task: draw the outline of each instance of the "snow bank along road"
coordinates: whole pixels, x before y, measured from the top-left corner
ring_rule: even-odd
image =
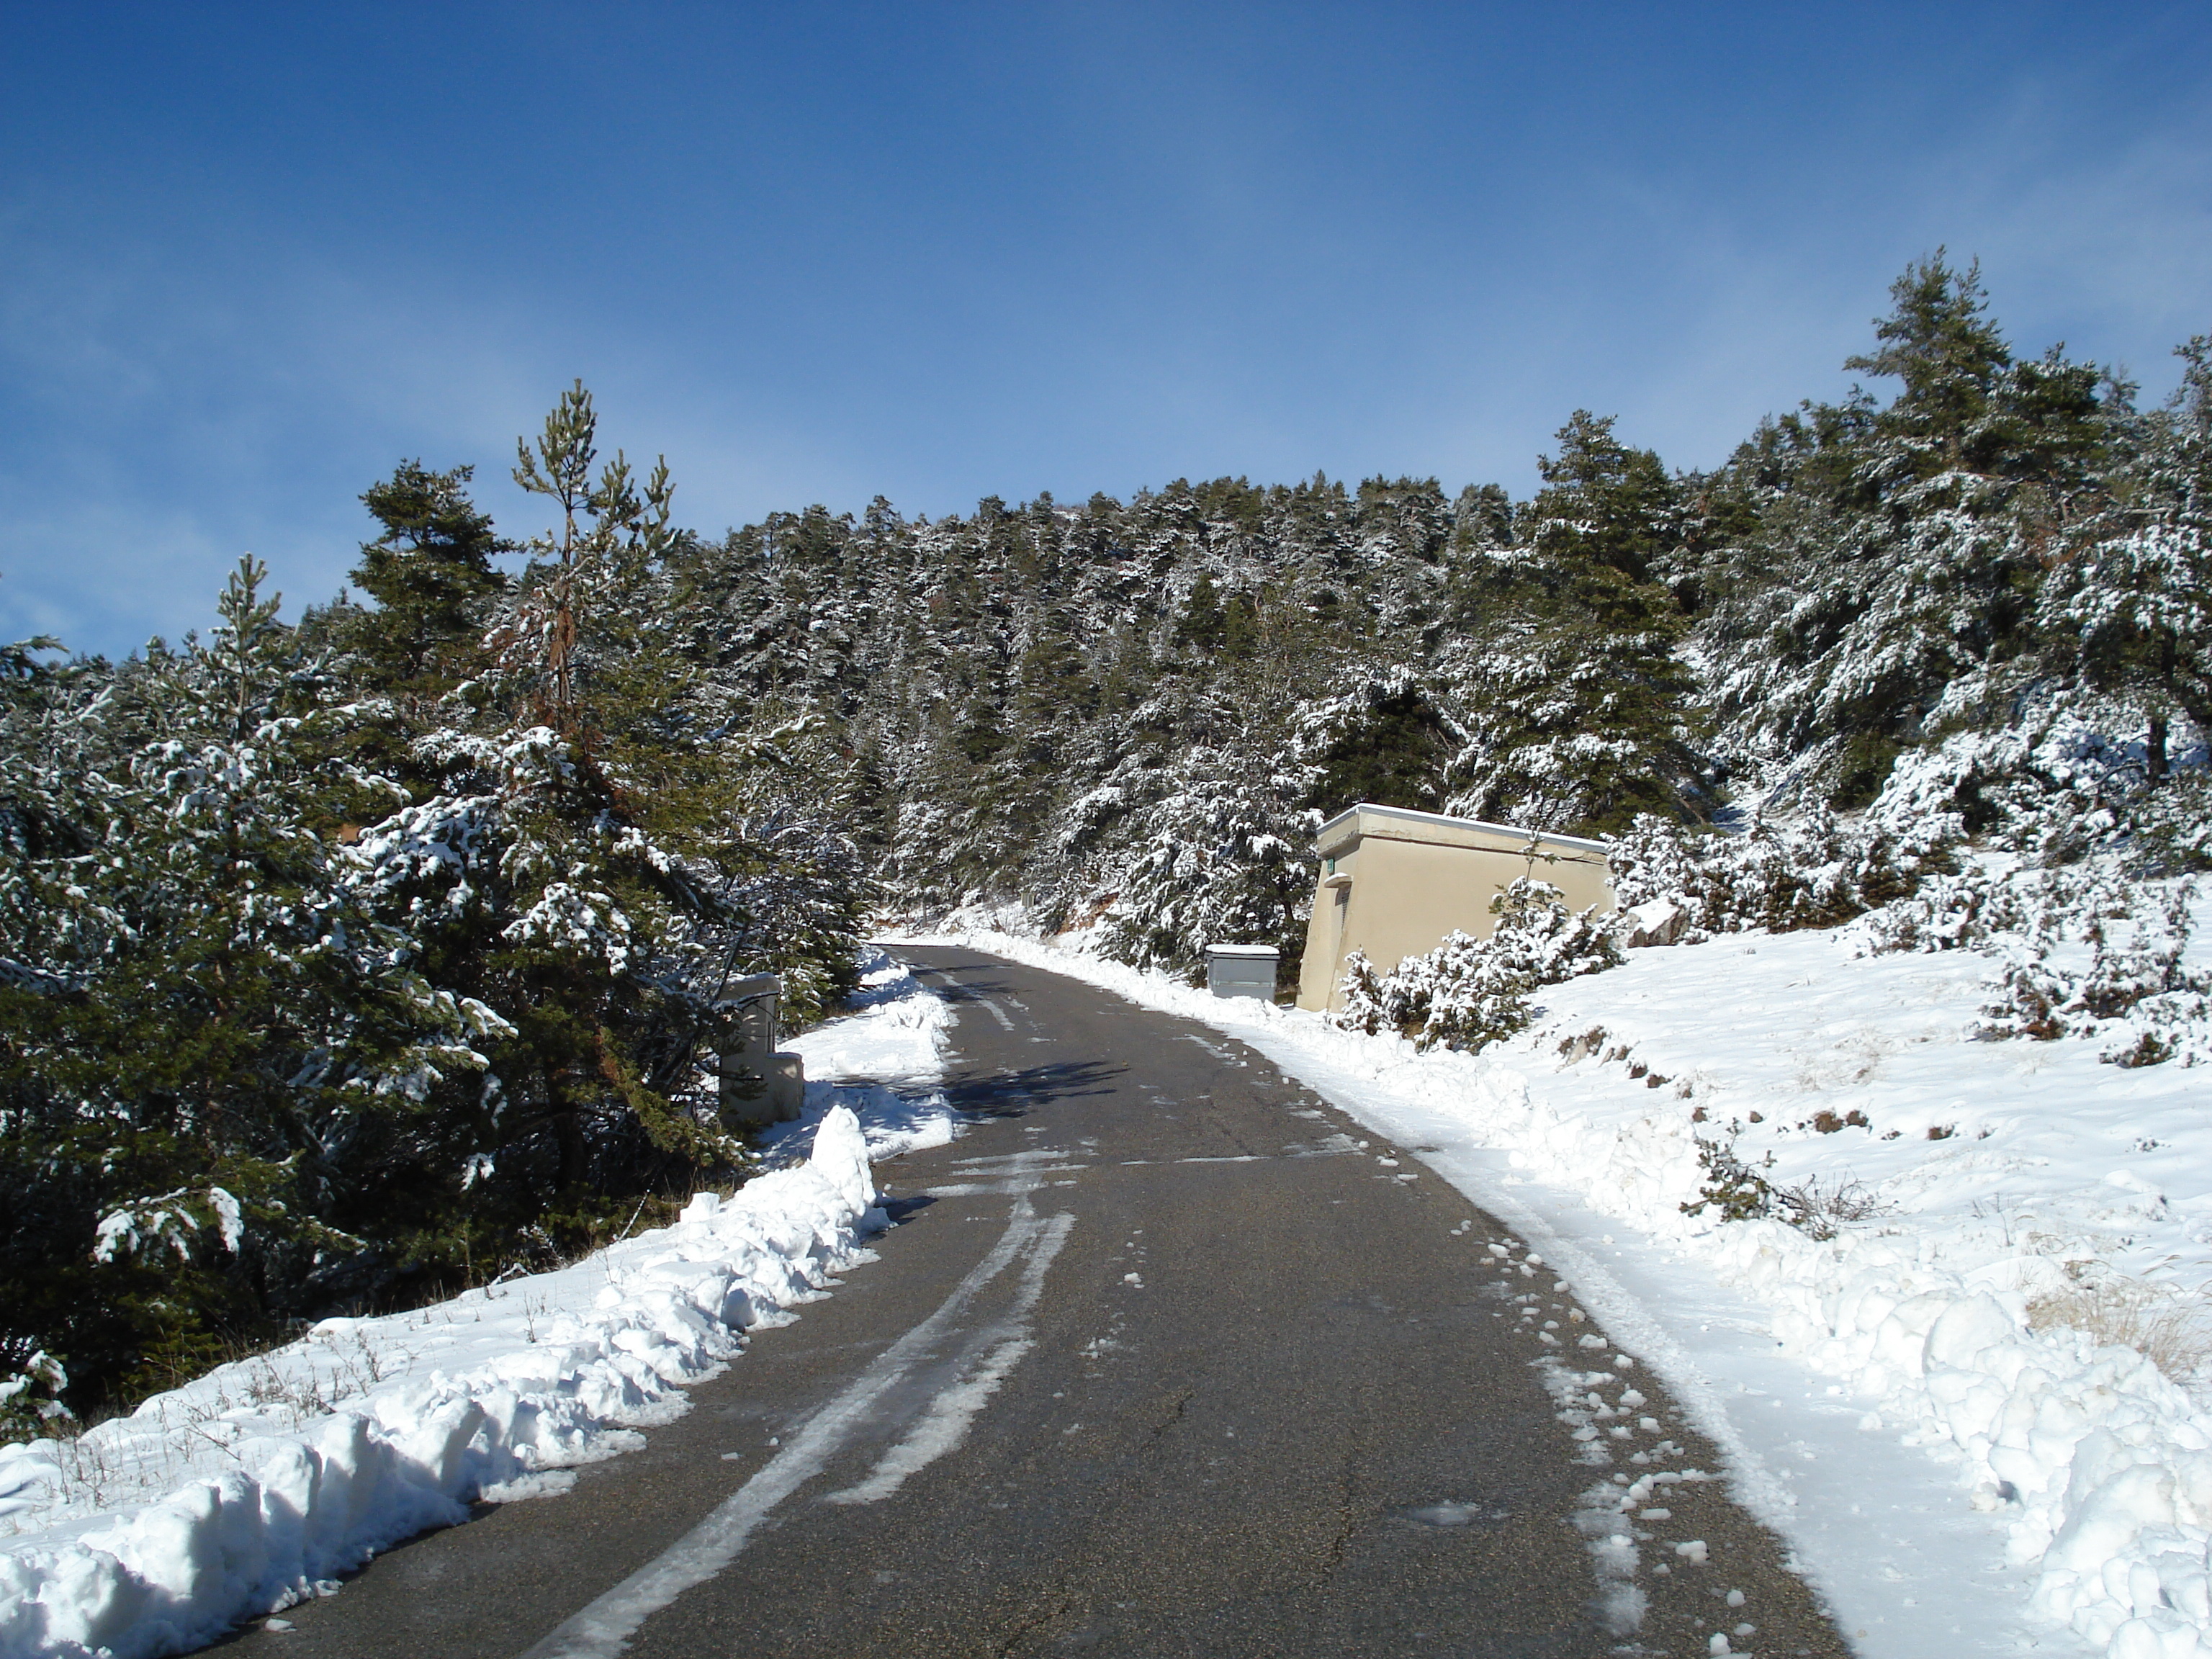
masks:
[[[1433,1175],[1377,1143],[1233,1039],[1049,973],[946,947],[903,950],[958,1011],[946,1091],[973,1119],[962,1139],[877,1166],[897,1225],[867,1265],[793,1326],[756,1334],[744,1357],[635,1455],[590,1468],[559,1501],[507,1505],[384,1555],[340,1595],[294,1609],[291,1631],[247,1634],[240,1645],[290,1656],[831,1654],[1608,1654],[1842,1655],[1847,1649],[1771,1538],[1705,1475],[1716,1459],[1648,1376],[1608,1347],[1540,1260]]]

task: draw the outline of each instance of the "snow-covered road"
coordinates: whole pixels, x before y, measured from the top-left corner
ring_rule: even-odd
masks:
[[[958,947],[912,951],[959,1016],[944,1088],[973,1118],[956,1146],[919,1151],[878,1172],[908,1222],[798,1327],[766,1336],[639,1455],[589,1473],[568,1498],[425,1539],[251,1651],[370,1659],[397,1646],[501,1659],[558,1624],[534,1651],[678,1658],[705,1650],[783,1654],[1290,1652],[1386,1655],[1522,1644],[1582,1653],[1634,1636],[1656,1650],[1848,1653],[1763,1529],[1708,1476],[1721,1459],[1647,1370],[1615,1353],[1522,1240],[1238,1042],[1055,974]]]

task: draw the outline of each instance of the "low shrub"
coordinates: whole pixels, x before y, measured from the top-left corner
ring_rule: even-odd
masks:
[[[1915,891],[1928,876],[1954,868],[1947,824],[1923,836],[1869,820],[1847,823],[1823,808],[1787,825],[1756,818],[1741,836],[1686,830],[1677,824],[1647,815],[1609,846],[1609,862],[1617,900],[1624,911],[1660,899],[1675,903],[1688,917],[1683,942],[1756,928],[1775,933],[1835,926]]]
[[[2081,914],[2081,932],[2090,950],[2087,966],[2070,968],[2051,958],[2047,941],[2032,938],[2009,945],[1993,1000],[1971,1032],[1981,1041],[2024,1037],[2046,1042],[2065,1037],[2107,1040],[2100,1059],[2129,1068],[2176,1060],[2184,1065],[2212,1063],[2212,975],[2185,961],[2191,933],[2191,889],[2185,884],[2160,893],[2142,890],[2123,917],[2130,924],[2124,938],[2109,924],[2115,919],[2098,908]]]
[[[1869,1219],[1888,1212],[1893,1206],[1862,1182],[1847,1176],[1826,1183],[1816,1176],[1792,1186],[1779,1186],[1766,1178],[1774,1159],[1770,1152],[1758,1165],[1747,1163],[1736,1150],[1735,1139],[1742,1126],[1732,1122],[1727,1139],[1698,1138],[1698,1162],[1705,1176],[1698,1197],[1678,1206],[1692,1218],[1711,1209],[1722,1221],[1776,1218],[1819,1241],[1832,1239],[1846,1224]]]
[[[1498,920],[1489,938],[1479,939],[1456,930],[1431,951],[1406,958],[1387,973],[1378,973],[1362,952],[1348,957],[1341,985],[1342,1010],[1331,1018],[1341,1027],[1371,1033],[1391,1029],[1414,1039],[1419,1047],[1474,1050],[1525,1029],[1534,1017],[1528,997],[1540,987],[1618,965],[1621,957],[1612,921],[1592,909],[1571,911],[1559,888],[1524,877],[1492,899],[1491,909]]]

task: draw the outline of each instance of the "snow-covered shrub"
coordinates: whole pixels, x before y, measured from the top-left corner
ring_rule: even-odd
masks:
[[[1714,1210],[1722,1222],[1776,1218],[1819,1241],[1832,1240],[1846,1223],[1864,1220],[1887,1212],[1892,1206],[1865,1184],[1849,1176],[1824,1184],[1817,1176],[1790,1187],[1770,1182],[1764,1172],[1774,1165],[1771,1150],[1757,1166],[1746,1162],[1735,1146],[1743,1125],[1730,1124],[1726,1140],[1698,1137],[1698,1161],[1705,1176],[1698,1199],[1680,1204],[1682,1213],[1694,1217]]]
[[[2112,922],[2134,918],[2146,903],[2145,890],[2108,864],[2088,865],[2077,870],[2047,870],[1978,863],[1960,871],[1932,875],[1913,893],[1860,917],[1849,930],[1855,950],[1862,955],[1984,948],[2012,938],[2039,951],[2069,938],[2086,940]]]
[[[1940,823],[1932,832],[1899,830],[1870,819],[1847,823],[1822,808],[1795,823],[1779,824],[1756,818],[1741,836],[1699,833],[1648,815],[1610,845],[1608,856],[1616,900],[1624,911],[1658,899],[1674,902],[1690,917],[1685,941],[1759,927],[1773,932],[1833,926],[1913,891],[1928,875],[1949,868],[1948,836]]]
[[[1735,1133],[1741,1126],[1735,1125],[1727,1140],[1698,1137],[1698,1163],[1705,1175],[1697,1200],[1683,1201],[1679,1207],[1684,1214],[1696,1218],[1712,1209],[1722,1222],[1765,1218],[1773,1213],[1777,1192],[1761,1172],[1774,1164],[1771,1151],[1759,1165],[1747,1164],[1735,1150]]]
[[[1950,700],[1929,716],[1935,729],[1966,723],[1934,744],[1900,753],[1867,813],[1873,821],[1899,826],[1947,822],[1954,834],[1986,834],[2023,850],[2055,853],[2066,836],[2102,836],[2118,823],[2122,803],[2139,775],[2139,759],[2106,730],[2108,721],[2051,688],[2032,687],[2008,699],[1978,679],[1951,689]],[[1979,707],[1989,699],[2001,702],[1996,712]]]
[[[1859,917],[1848,932],[1856,955],[1868,956],[1905,952],[1930,952],[1973,947],[2000,933],[2025,928],[2032,916],[2021,886],[1976,866],[1957,873],[1941,873],[1929,877],[1916,892]]]
[[[1984,1041],[2022,1036],[2047,1041],[2069,1036],[2111,1039],[2102,1058],[2121,1066],[2212,1061],[2212,978],[2184,963],[2191,927],[2190,884],[2159,888],[2130,879],[2109,859],[2068,871],[1979,865],[1928,879],[1917,892],[1861,918],[1849,931],[1853,946],[1861,955],[1972,949],[2002,957],[1996,997],[1975,1031]]]
[[[2212,835],[2203,811],[2212,787],[2204,739],[2184,721],[2157,745],[2163,775],[2154,777],[2147,724],[2135,709],[2065,685],[2039,684],[2008,690],[1978,679],[1953,692],[1928,718],[1934,728],[1967,722],[1937,743],[1899,755],[1867,817],[1903,830],[1942,824],[2051,865],[2070,861],[2099,849],[2127,848],[2132,863],[2156,874],[2212,867]]]
[[[2033,944],[2014,944],[2008,950],[1994,999],[1972,1033],[1984,1041],[2023,1036],[2047,1042],[2066,1036],[2108,1039],[2100,1058],[2127,1067],[2179,1060],[2186,1066],[2212,1060],[2212,975],[2186,965],[2191,891],[2186,885],[2146,897],[2133,909],[2126,938],[2118,938],[2103,915],[2091,911],[2081,933],[2090,951],[2087,966],[2073,967]]]
[[[1333,1023],[1344,1029],[1373,1036],[1393,1026],[1383,987],[1384,976],[1379,974],[1364,951],[1354,948],[1345,959],[1340,986],[1340,1008],[1328,1017]]]
[[[1397,1016],[1394,1023],[1414,1037],[1418,1046],[1425,1049],[1435,1046],[1474,1050],[1524,1029],[1532,1018],[1526,995],[1534,981],[1510,952],[1492,949],[1492,943],[1455,930],[1432,952],[1400,963],[1385,988],[1386,1007]]]
[[[2119,1037],[2107,1047],[2100,1058],[2126,1068],[2174,1061],[2185,1066],[2212,1064],[2212,995],[2208,995],[2204,976],[2197,975],[2191,988],[2159,993],[2143,998],[2130,1009]]]
[[[2212,773],[2201,765],[2185,775],[2174,776],[2164,787],[2134,803],[2129,816],[2129,855],[2130,864],[2146,875],[2157,876],[2212,871]]]
[[[1393,1029],[1414,1038],[1419,1045],[1474,1050],[1524,1029],[1534,1017],[1527,998],[1538,988],[1618,965],[1622,959],[1611,922],[1591,909],[1571,911],[1559,888],[1523,877],[1492,899],[1491,909],[1498,920],[1489,938],[1479,939],[1456,930],[1431,951],[1406,958],[1388,974],[1378,975],[1363,952],[1347,957],[1341,988],[1343,1008],[1333,1019],[1343,1027],[1370,1033]]]
[[[40,1348],[26,1354],[19,1347],[13,1357],[0,1358],[0,1444],[50,1437],[75,1420],[61,1397],[68,1384],[68,1375],[61,1362]]]

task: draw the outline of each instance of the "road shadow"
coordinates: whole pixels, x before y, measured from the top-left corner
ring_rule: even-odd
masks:
[[[957,969],[969,976],[955,981],[945,976],[955,969],[927,966],[918,970],[931,975],[924,988],[948,1003],[957,1005],[977,1003],[992,998],[1014,995],[1014,988],[1007,981],[979,976],[993,969],[1003,969],[1005,963],[980,962],[960,965]]]
[[[1057,1100],[1115,1093],[1114,1080],[1126,1073],[1126,1066],[1101,1061],[1055,1062],[1011,1071],[981,1072],[948,1078],[943,1090],[949,1105],[964,1115],[979,1119],[1021,1118],[1034,1108]]]

